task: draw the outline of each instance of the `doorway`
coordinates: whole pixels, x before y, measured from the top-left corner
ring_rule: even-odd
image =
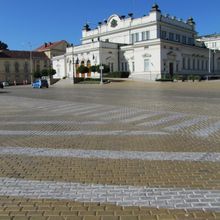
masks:
[[[174,72],[174,65],[171,61],[171,63],[169,63],[169,74],[171,78],[173,78]]]

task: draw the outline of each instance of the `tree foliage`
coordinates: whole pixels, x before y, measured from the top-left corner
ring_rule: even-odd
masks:
[[[40,78],[50,76],[52,76],[56,74],[56,70],[52,69],[44,69],[40,71],[37,71],[33,74],[34,78]]]
[[[95,65],[91,66],[89,68],[90,73],[91,72],[97,72],[98,70],[97,66]]]
[[[48,75],[51,76],[55,75],[56,74],[56,70],[51,68],[51,69],[48,70]]]
[[[79,66],[77,69],[77,73],[88,73],[89,72],[89,68],[83,65]]]
[[[41,78],[42,76],[41,72],[37,71],[36,72],[35,71],[33,75],[35,79]]]
[[[41,71],[41,76],[48,76],[49,74],[49,73],[48,69],[44,69],[42,70]]]
[[[103,68],[104,66],[103,73],[109,73],[110,71],[110,69],[108,65],[104,64],[102,64]],[[97,72],[101,73],[100,66],[99,64],[97,67]]]
[[[101,72],[100,67],[100,65],[95,66],[97,65],[93,66],[92,66],[89,68],[90,72],[99,72],[100,73]],[[102,64],[103,68],[104,66],[103,73],[109,73],[110,71],[110,69],[108,65],[104,64]]]
[[[0,50],[7,50],[8,49],[8,45],[5,43],[1,41],[0,42]]]

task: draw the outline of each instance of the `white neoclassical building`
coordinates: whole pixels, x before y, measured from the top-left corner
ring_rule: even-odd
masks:
[[[200,41],[204,43],[206,47],[212,50],[220,50],[220,34],[212,34],[208,35],[202,36],[198,38],[198,41]]]
[[[91,66],[89,65],[107,64],[112,72],[117,71],[121,71],[130,72],[130,77],[149,80],[154,80],[160,78],[164,75],[187,74],[205,75],[210,74],[220,74],[220,56],[217,52],[214,58],[210,60],[209,51],[201,42],[196,41],[197,35],[193,18],[190,18],[186,21],[162,14],[157,4],[154,4],[148,15],[138,18],[134,18],[132,13],[127,16],[119,16],[115,14],[111,16],[105,22],[99,22],[97,28],[91,29],[87,23],[82,30],[82,41],[81,45],[68,47],[65,55],[59,56],[53,58],[53,67],[57,72],[56,78],[79,76],[76,72],[76,68],[81,64]],[[87,73],[85,77],[92,76]]]

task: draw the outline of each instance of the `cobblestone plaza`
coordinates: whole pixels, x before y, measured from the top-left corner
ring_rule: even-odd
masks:
[[[49,89],[35,90],[27,86],[9,87],[0,91],[0,214],[0,220],[45,220],[152,220],[163,220],[220,219],[220,82],[152,83],[125,81],[102,85],[71,85],[64,87],[53,86]]]

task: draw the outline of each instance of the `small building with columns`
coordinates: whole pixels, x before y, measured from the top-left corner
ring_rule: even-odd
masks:
[[[148,80],[155,80],[167,75],[173,77],[175,74],[188,75],[196,74],[194,75],[220,74],[220,56],[217,52],[214,59],[210,59],[209,50],[202,43],[197,41],[197,34],[194,21],[191,17],[186,21],[167,15],[163,15],[157,4],[153,4],[149,14],[140,18],[134,18],[131,13],[126,16],[113,15],[103,22],[99,22],[97,27],[92,30],[87,23],[84,27],[82,33],[82,41],[81,45],[68,47],[65,55],[55,57],[52,59],[53,67],[58,73],[54,76],[58,78],[67,77],[71,78],[78,76],[76,69],[80,64],[89,66],[103,64],[109,65],[111,72],[119,71],[124,72],[130,72],[130,78]],[[84,77],[92,77],[91,73],[87,73]],[[213,67],[210,71],[211,64]]]

